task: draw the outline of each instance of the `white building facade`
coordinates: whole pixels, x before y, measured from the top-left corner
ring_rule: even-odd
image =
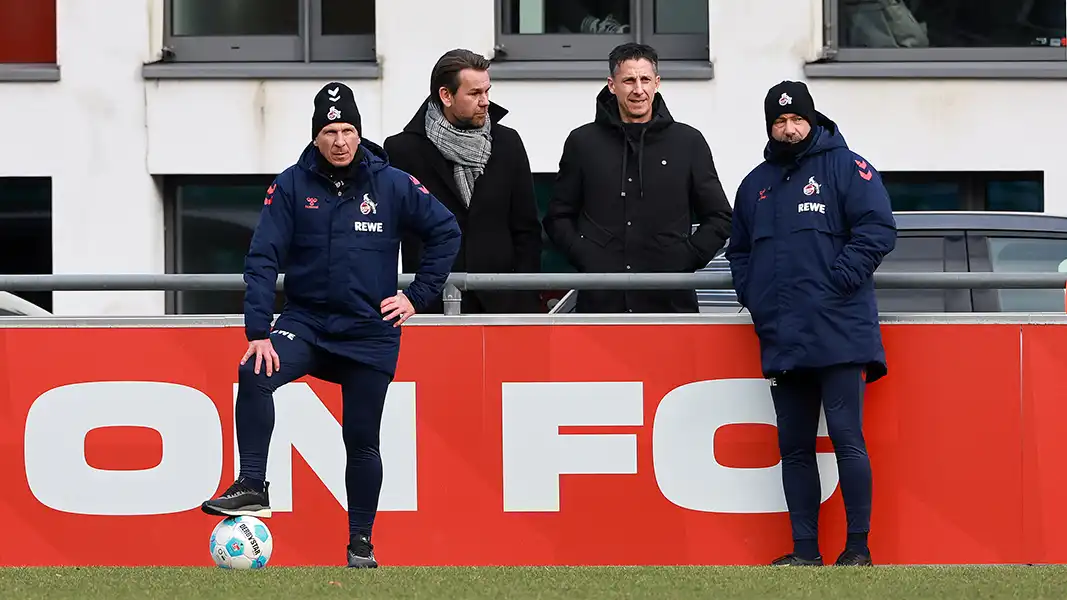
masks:
[[[0,220],[12,215],[4,230],[17,231],[20,218],[51,234],[51,260],[28,250],[46,273],[237,272],[267,182],[293,162],[310,139],[312,97],[325,82],[340,79],[355,89],[365,137],[379,143],[405,126],[429,92],[429,71],[442,52],[461,46],[493,58],[491,99],[511,111],[503,122],[520,131],[539,181],[551,183],[567,132],[594,118],[594,98],[606,80],[608,51],[617,43],[637,39],[661,49],[662,93],[674,118],[700,128],[712,147],[721,179],[730,198],[745,174],[761,160],[766,137],[762,105],[767,88],[786,78],[807,81],[819,110],[838,122],[848,142],[891,180],[899,172],[904,208],[962,208],[1067,213],[1067,176],[1058,142],[1067,132],[1063,111],[1067,70],[1064,0],[1021,2],[1004,17],[1021,24],[1013,33],[988,33],[965,5],[958,35],[950,34],[951,13],[922,13],[912,0],[376,0],[54,0],[55,56],[0,47],[0,174],[0,178],[43,186],[48,226],[42,229],[43,209],[19,214],[25,187],[0,185]],[[53,313],[83,315],[149,315],[170,312],[216,312],[239,301],[239,294],[178,301],[161,292],[60,292],[51,297]],[[21,21],[47,28],[46,17],[21,15]],[[607,30],[625,24],[621,33],[581,33],[582,27]]]

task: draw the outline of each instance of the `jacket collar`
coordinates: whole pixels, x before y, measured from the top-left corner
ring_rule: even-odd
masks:
[[[596,107],[594,122],[605,126],[620,129],[624,126],[620,114],[617,99],[606,84],[598,94],[595,103]],[[657,92],[653,97],[651,106],[652,118],[648,124],[649,132],[662,130],[675,122],[661,93]]]

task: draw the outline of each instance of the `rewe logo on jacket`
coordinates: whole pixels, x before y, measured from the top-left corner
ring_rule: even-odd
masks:
[[[824,214],[826,209],[825,204],[821,203],[808,202],[798,203],[798,213],[809,212],[816,212]]]

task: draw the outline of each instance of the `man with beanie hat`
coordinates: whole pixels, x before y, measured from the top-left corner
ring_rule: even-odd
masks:
[[[278,387],[307,375],[341,385],[343,412],[342,434],[347,456],[345,476],[349,523],[348,567],[376,568],[371,536],[382,480],[379,434],[386,393],[395,373],[399,351],[400,325],[440,294],[459,248],[460,232],[454,216],[411,176],[391,166],[383,148],[362,138],[361,117],[351,89],[334,81],[321,89],[314,99],[312,139],[295,164],[279,174],[268,189],[245,263],[245,330],[249,345],[240,362],[235,414],[240,476],[223,494],[202,504],[202,511],[215,516],[271,516],[267,477],[267,456],[275,420],[273,393]],[[425,245],[421,265],[407,291],[398,292],[398,258],[401,231],[415,233]],[[271,324],[278,272],[285,270],[286,305],[276,323]]]
[[[862,430],[863,395],[866,386],[887,374],[872,275],[896,243],[896,227],[888,194],[877,171],[866,159],[849,149],[836,123],[819,112],[804,82],[783,81],[769,90],[764,103],[768,139],[763,162],[744,178],[735,198],[733,228],[726,252],[739,302],[750,312],[759,341],[763,375],[768,378],[776,415],[784,491],[791,522],[793,551],[775,560],[772,565],[823,565],[817,534],[820,503],[833,490],[821,490],[815,448],[822,408],[835,453],[847,520],[847,539],[836,565],[872,565],[867,539],[870,525],[872,475]]]

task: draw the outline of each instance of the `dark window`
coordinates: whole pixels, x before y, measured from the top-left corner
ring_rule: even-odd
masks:
[[[662,60],[709,60],[709,2],[705,0],[644,0],[640,5],[642,17],[642,28],[638,32],[639,40],[654,47]]]
[[[1044,212],[1043,172],[884,172],[882,176],[895,211],[954,211],[959,210],[982,211]]]
[[[230,37],[253,36],[298,36],[300,31],[300,9],[298,0],[233,0],[222,2],[215,0],[172,0],[173,14],[171,33],[177,37]]]
[[[542,272],[575,272],[576,270],[562,253],[550,241],[542,228],[543,247],[542,252]],[[552,194],[556,173],[533,173],[535,195],[538,204],[539,220],[544,218]]]
[[[375,0],[319,0],[311,4],[312,18],[311,61],[375,60]]]
[[[629,41],[648,43],[657,49],[661,60],[705,60],[709,59],[708,42],[708,2],[704,0],[497,0],[500,24],[497,57],[506,60],[586,60],[605,61],[613,46]]]
[[[1017,180],[1013,181],[997,180],[986,181],[985,187],[986,201],[986,209],[992,211],[1039,212],[1044,212],[1043,191],[1043,182],[1039,180]]]
[[[542,227],[542,255],[541,268],[544,273],[572,273],[577,271],[548,238]],[[533,173],[535,197],[538,205],[538,216],[539,220],[544,218],[552,194],[556,173]],[[560,299],[569,291],[561,288],[561,290],[547,290],[542,292],[542,296],[545,300]]]
[[[706,34],[708,30],[708,6],[707,2],[689,0],[653,0],[654,9],[653,34]]]
[[[0,273],[16,275],[23,274],[52,274],[52,222],[51,179],[46,177],[0,177]],[[11,293],[47,311],[52,312],[52,291],[28,292],[19,291]],[[0,307],[12,305],[7,292],[0,292]]]
[[[836,16],[836,23],[830,23],[831,45],[841,49],[840,60],[1064,60],[1067,43],[1067,6],[1060,0],[827,0],[828,14]]]
[[[355,35],[373,35],[375,31],[375,21],[374,2],[365,0],[322,0],[321,28],[323,35],[332,36]]]
[[[55,64],[57,55],[56,4],[55,0],[26,0],[22,1],[0,0],[0,63],[34,63]]]
[[[986,237],[990,265],[993,272],[1020,273],[1067,273],[1067,239],[1030,237]],[[1065,297],[1063,289],[1010,289],[998,291],[1000,310],[1004,312],[1048,312],[1063,313],[1065,309]]]
[[[176,62],[254,62],[345,61],[374,60],[374,0],[196,0],[165,0],[165,45],[170,49]]]
[[[900,236],[897,241],[895,249],[885,257],[878,270],[879,274],[899,272],[913,273],[942,272],[946,271],[946,239],[940,236],[922,237],[914,237]],[[943,290],[897,289],[877,288],[876,295],[880,312],[946,312],[946,296]]]
[[[963,210],[965,204],[962,200],[961,187],[958,182],[947,181],[923,182],[893,181],[891,176],[886,174],[885,185],[890,196],[893,209],[901,211],[940,211]]]
[[[242,274],[244,269],[244,260],[263,205],[265,191],[275,177],[267,176],[196,177],[183,177],[167,180],[167,196],[173,208],[172,231],[168,236],[171,271],[179,273],[208,274],[217,273]],[[243,291],[183,291],[177,293],[174,311],[179,314],[243,314]],[[279,290],[274,309],[279,313],[284,303],[283,294]]]

